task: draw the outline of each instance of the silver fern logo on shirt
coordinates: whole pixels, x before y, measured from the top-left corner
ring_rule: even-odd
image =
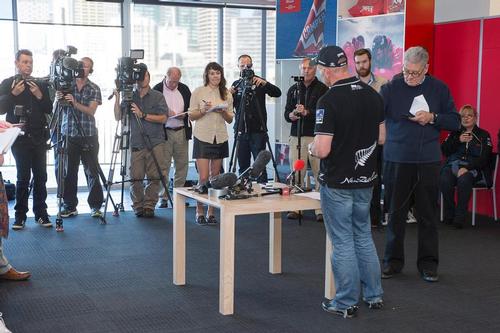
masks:
[[[368,160],[375,150],[377,145],[377,141],[375,141],[374,144],[367,148],[361,149],[355,152],[355,164],[356,162],[354,169],[356,170],[358,166],[365,166]]]

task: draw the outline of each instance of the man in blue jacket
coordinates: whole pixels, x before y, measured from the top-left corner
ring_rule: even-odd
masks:
[[[441,157],[439,137],[441,129],[454,131],[460,128],[460,120],[448,87],[441,81],[427,74],[429,66],[429,54],[422,46],[410,47],[405,53],[404,60],[403,75],[396,77],[390,82],[382,87],[381,94],[384,100],[387,134],[384,150],[385,169],[384,180],[387,196],[391,203],[386,238],[386,245],[383,266],[382,278],[390,278],[402,271],[404,264],[404,240],[406,220],[410,198],[414,193],[418,225],[418,236],[417,267],[423,279],[429,282],[435,282],[439,279],[437,270],[439,261],[437,224],[438,214],[438,183]]]

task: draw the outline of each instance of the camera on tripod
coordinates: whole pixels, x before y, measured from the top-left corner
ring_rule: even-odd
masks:
[[[70,93],[75,83],[75,78],[82,78],[84,75],[83,64],[70,56],[77,53],[77,49],[73,46],[68,46],[65,52],[52,61],[50,69],[49,81],[55,90],[63,93],[64,94]]]
[[[14,110],[14,115],[18,117],[19,117],[19,123],[25,124],[28,120],[28,116],[31,114],[31,110],[26,107],[27,106],[21,105],[15,105]]]
[[[304,82],[304,76],[291,76],[292,79],[296,82]]]
[[[122,100],[126,102],[132,101],[133,91],[133,85],[138,81],[144,80],[145,74],[148,68],[142,63],[137,64],[137,59],[144,59],[144,50],[140,49],[135,50],[130,50],[129,57],[122,57],[118,59],[118,63],[116,68],[117,76],[115,81],[117,86],[118,91],[120,91],[122,95]]]

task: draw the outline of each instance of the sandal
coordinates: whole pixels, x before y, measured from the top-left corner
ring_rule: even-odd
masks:
[[[217,224],[218,222],[215,216],[213,215],[209,215],[207,219],[207,224]]]
[[[207,225],[207,221],[204,215],[197,215],[196,218],[196,223],[199,225]]]

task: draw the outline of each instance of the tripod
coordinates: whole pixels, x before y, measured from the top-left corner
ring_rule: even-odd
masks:
[[[248,107],[250,107],[252,101],[255,95],[255,91],[252,87],[252,77],[241,78],[239,83],[234,88],[236,89],[243,84],[243,90],[242,90],[240,103],[237,111],[238,117],[238,122],[236,128],[234,140],[229,165],[230,172],[236,173],[236,163],[241,136],[244,132],[245,118],[245,113]],[[267,124],[264,121],[259,103],[254,103],[255,105],[260,124],[265,133],[267,147],[271,153],[271,157],[273,166],[277,180],[281,183],[277,167],[277,166],[269,140]]]
[[[83,138],[83,155],[86,162],[91,173],[98,173],[93,175],[99,177],[107,190],[106,179],[101,167],[98,162],[90,153],[90,145],[87,137],[73,107],[69,104],[64,104],[58,101],[56,105],[56,111],[54,116],[51,120],[50,127],[52,131],[52,137],[55,133],[56,138],[54,147],[57,149],[57,178],[58,186],[57,190],[58,206],[58,211],[56,221],[56,231],[60,232],[64,231],[63,222],[61,211],[63,203],[65,184],[65,178],[67,170],[68,158],[68,153],[69,133],[63,135],[62,130],[63,112],[67,111],[67,119],[68,123],[71,116],[74,119],[79,136]],[[105,216],[101,216],[100,219],[101,224],[106,224]],[[113,206],[115,206],[115,203],[111,198]]]
[[[117,205],[114,206],[113,216],[119,216],[118,209],[123,212],[124,208],[123,199],[124,201],[124,182],[143,181],[143,179],[131,179],[125,180],[127,166],[128,150],[130,147],[130,123],[131,105],[132,101],[126,101],[126,112],[122,114],[121,121],[121,132],[119,135],[119,126],[120,122],[117,122],[109,173],[107,183],[107,191],[104,212],[104,217],[107,212],[108,201],[111,197],[110,192],[112,185],[119,183],[121,184],[121,202]],[[158,173],[159,179],[164,187],[166,189],[168,189],[167,184],[159,163],[153,149],[151,139],[145,131],[141,121],[137,114],[134,114],[139,130],[141,136],[148,152],[150,153]],[[122,180],[118,182],[113,182],[113,180],[116,163],[118,159],[118,153],[122,150],[121,159],[121,173]],[[173,205],[172,200],[168,190],[166,190],[167,196],[167,197],[172,207]]]

